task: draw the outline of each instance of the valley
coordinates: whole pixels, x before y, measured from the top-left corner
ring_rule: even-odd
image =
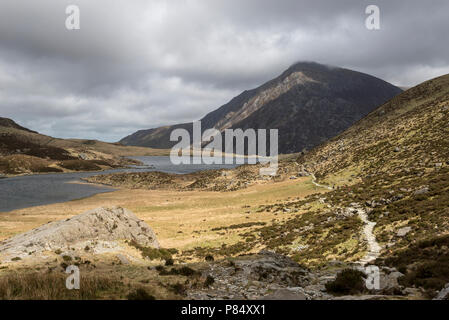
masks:
[[[47,271],[58,277],[70,261],[75,261],[94,286],[100,278],[105,290],[92,290],[102,298],[208,299],[294,299],[299,300],[322,299],[430,299],[442,295],[449,280],[449,206],[448,127],[449,75],[425,82],[406,91],[380,106],[345,131],[307,152],[281,156],[276,176],[259,176],[260,164],[180,174],[157,172],[143,172],[100,174],[86,177],[86,182],[113,187],[116,191],[94,195],[88,198],[11,211],[0,215],[0,296],[3,278],[23,286],[22,280],[13,278],[16,274],[29,275],[38,270],[38,277],[44,277]],[[64,225],[83,217],[105,227],[105,232],[84,243],[52,243],[50,247],[39,246],[39,253],[33,250],[35,243],[23,244],[23,250],[11,251],[10,243],[39,233],[41,226]],[[157,245],[149,245],[135,238],[150,234],[147,227],[139,231],[128,230],[126,223],[120,222],[123,208],[133,213],[138,221],[149,226],[157,240]],[[380,288],[368,289],[363,285],[365,274],[359,269],[368,266],[379,267]],[[89,236],[96,228],[90,227],[85,229]],[[118,284],[125,279],[126,286]]]

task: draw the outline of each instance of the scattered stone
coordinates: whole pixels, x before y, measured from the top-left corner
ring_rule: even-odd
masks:
[[[116,257],[117,257],[121,264],[128,265],[130,262],[126,256],[122,254],[117,254]]]
[[[302,251],[308,248],[310,246],[308,245],[299,245],[295,247],[296,251]]]
[[[380,290],[385,290],[400,289],[400,284],[399,286],[398,279],[403,276],[405,275],[397,271],[394,271],[389,273],[385,272],[381,272],[380,275]]]
[[[234,258],[230,261],[225,260],[209,263],[208,270],[203,272],[204,277],[211,276],[215,280],[213,286],[206,288],[191,288],[188,292],[188,299],[223,299],[232,295],[236,299],[260,299],[271,291],[275,294],[277,290],[284,289],[290,289],[294,294],[296,299],[305,298],[299,294],[303,293],[299,288],[310,284],[307,275],[307,270],[296,262],[283,255],[267,251],[262,251],[255,255],[251,255]],[[282,291],[276,294],[280,295]]]
[[[404,198],[404,195],[403,194],[399,194],[394,196],[390,199],[392,202],[398,201]]]
[[[448,300],[449,298],[449,283],[445,285],[445,286],[438,294],[433,300]]]
[[[403,237],[409,233],[412,229],[411,227],[404,227],[400,229],[397,232],[397,236],[402,237]]]
[[[403,294],[404,294],[408,296],[420,296],[421,294],[421,293],[420,289],[416,288],[405,288],[402,290]]]
[[[424,187],[420,189],[419,189],[414,192],[414,195],[420,195],[425,194],[429,192],[429,187]]]
[[[291,290],[292,289],[285,288],[287,289],[281,289],[277,290],[274,292],[261,298],[261,300],[307,300],[307,296],[303,293]]]

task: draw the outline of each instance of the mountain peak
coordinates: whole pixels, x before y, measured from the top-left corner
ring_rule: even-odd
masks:
[[[291,153],[301,151],[305,148],[309,149],[334,136],[346,129],[379,106],[400,93],[400,89],[382,80],[366,74],[341,68],[306,61],[295,63],[276,78],[269,81],[257,88],[243,92],[221,107],[202,118],[202,129],[215,128],[221,131],[228,129],[279,129],[279,153]],[[184,128],[191,131],[192,124],[182,124],[175,126],[140,131],[121,140],[122,144],[162,148],[170,148],[175,144],[169,140],[170,132],[176,128]]]

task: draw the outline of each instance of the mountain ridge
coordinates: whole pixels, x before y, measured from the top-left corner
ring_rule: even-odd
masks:
[[[138,155],[164,155],[168,152],[161,150],[153,150],[148,148],[130,147],[93,140],[69,139],[59,139],[44,135],[37,132],[21,126],[11,119],[0,117],[0,175],[11,175],[35,173],[43,173],[73,171],[86,171],[99,170],[124,166],[131,164],[138,164],[136,160],[122,158],[125,156]]]
[[[334,136],[348,127],[378,106],[400,93],[400,89],[380,79],[352,70],[324,65],[312,62],[300,62],[291,66],[277,77],[252,90],[246,90],[217,109],[204,116],[201,120],[203,131],[214,127],[220,130],[241,128],[245,130],[249,128],[258,129],[279,129],[279,153],[291,153],[309,149]],[[192,133],[192,123],[183,123],[170,126],[166,126],[145,130],[140,130],[122,139],[120,143],[127,145],[146,146],[156,148],[170,148],[177,142],[170,142],[169,138],[171,131],[177,128],[183,128]]]

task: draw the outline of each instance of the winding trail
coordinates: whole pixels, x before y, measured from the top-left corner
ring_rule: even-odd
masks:
[[[365,265],[377,259],[380,254],[381,248],[374,235],[373,230],[376,224],[376,223],[368,220],[368,216],[366,212],[363,208],[359,207],[357,211],[360,218],[364,223],[363,232],[365,238],[368,244],[368,251],[366,255],[359,261],[360,264]]]
[[[325,188],[329,190],[333,190],[333,188],[329,186],[323,185],[316,182],[316,178],[314,174],[312,172],[311,176],[312,178],[312,182],[315,186]]]
[[[359,217],[364,224],[362,232],[363,232],[364,237],[367,242],[368,246],[368,250],[366,254],[362,259],[357,262],[363,266],[377,259],[380,255],[381,247],[377,241],[375,236],[373,232],[374,226],[375,228],[376,223],[369,220],[366,210],[361,206],[358,203],[355,209],[356,209]],[[329,186],[320,184],[316,182],[316,176],[312,173],[311,175],[312,179],[312,183],[316,186],[328,189],[329,190],[333,190],[333,188]]]

